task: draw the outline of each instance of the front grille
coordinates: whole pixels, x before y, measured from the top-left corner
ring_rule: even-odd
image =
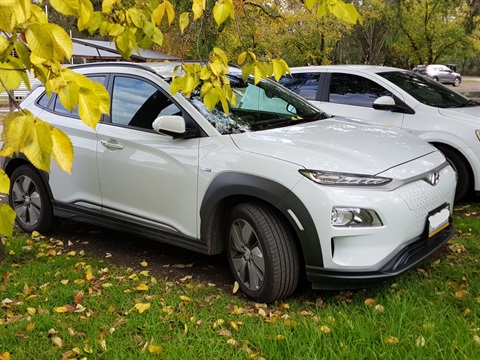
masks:
[[[405,185],[397,189],[396,192],[405,202],[408,206],[415,214],[416,222],[414,230],[417,235],[423,233],[425,226],[425,220],[429,212],[445,203],[445,199],[451,195],[456,183],[456,175],[451,167],[445,167],[440,172],[440,180],[438,184],[434,186],[423,180],[419,180]]]

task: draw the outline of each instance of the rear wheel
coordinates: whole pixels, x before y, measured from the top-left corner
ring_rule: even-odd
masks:
[[[56,223],[56,219],[53,215],[53,209],[46,186],[37,171],[30,165],[24,165],[15,169],[11,177],[11,184],[9,202],[16,213],[16,222],[19,227],[26,232],[38,231],[39,232],[45,232],[51,230]]]
[[[437,77],[433,77],[433,80],[437,82],[439,81],[439,78]]]
[[[227,252],[229,264],[235,278],[243,292],[252,299],[259,302],[271,302],[288,296],[294,292],[298,284],[300,271],[300,262],[298,252],[291,229],[283,225],[280,216],[272,209],[264,205],[253,203],[242,203],[233,208],[228,218],[227,237]]]
[[[445,156],[447,160],[457,173],[457,185],[455,197],[455,201],[457,202],[463,199],[471,192],[473,187],[472,178],[469,167],[467,164],[465,159],[459,154],[456,151],[449,148],[441,145],[437,145],[437,147]]]
[[[454,87],[458,87],[461,83],[461,79],[458,77],[457,76],[454,80],[453,85]]]

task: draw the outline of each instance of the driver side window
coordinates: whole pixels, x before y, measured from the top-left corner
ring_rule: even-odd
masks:
[[[166,95],[159,89],[144,80],[132,77],[117,76],[114,80],[112,96],[112,113],[111,120],[113,124],[116,124],[152,130],[152,122],[160,115],[174,115],[181,114],[181,110],[171,101],[171,97]]]
[[[333,73],[331,77],[330,84],[329,102],[350,105],[366,107],[372,107],[374,101],[381,96],[388,96],[393,97],[392,93],[375,82],[363,77],[355,75],[339,73]]]

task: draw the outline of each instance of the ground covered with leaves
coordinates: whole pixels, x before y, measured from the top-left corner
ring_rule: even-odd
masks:
[[[33,234],[28,236],[18,234],[14,238],[3,239],[8,254],[0,266],[0,359],[148,359],[152,358],[177,359],[338,359],[478,359],[480,349],[480,203],[457,205],[455,216],[457,234],[438,255],[396,279],[377,288],[351,292],[303,292],[283,301],[272,304],[254,303],[235,293],[233,284],[227,288],[197,279],[193,269],[184,264],[182,278],[168,277],[154,271],[147,260],[130,267],[112,265],[107,254],[102,258],[94,257],[67,240]]]

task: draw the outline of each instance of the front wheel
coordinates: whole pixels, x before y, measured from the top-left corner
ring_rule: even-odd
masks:
[[[454,80],[453,85],[454,87],[458,87],[461,83],[461,79],[458,77],[457,76]]]
[[[283,225],[281,218],[274,210],[265,205],[253,203],[242,203],[233,208],[228,218],[227,237],[227,254],[230,267],[236,280],[245,294],[252,299],[259,302],[271,302],[288,296],[294,292],[298,284],[300,271],[300,261],[297,247],[294,241],[294,236],[290,228]]]
[[[23,165],[14,170],[11,177],[11,184],[9,200],[10,206],[16,211],[16,221],[18,226],[26,232],[34,232],[32,231],[45,232],[51,230],[56,223],[56,219],[53,215],[53,210],[47,189],[38,172],[31,165]]]

